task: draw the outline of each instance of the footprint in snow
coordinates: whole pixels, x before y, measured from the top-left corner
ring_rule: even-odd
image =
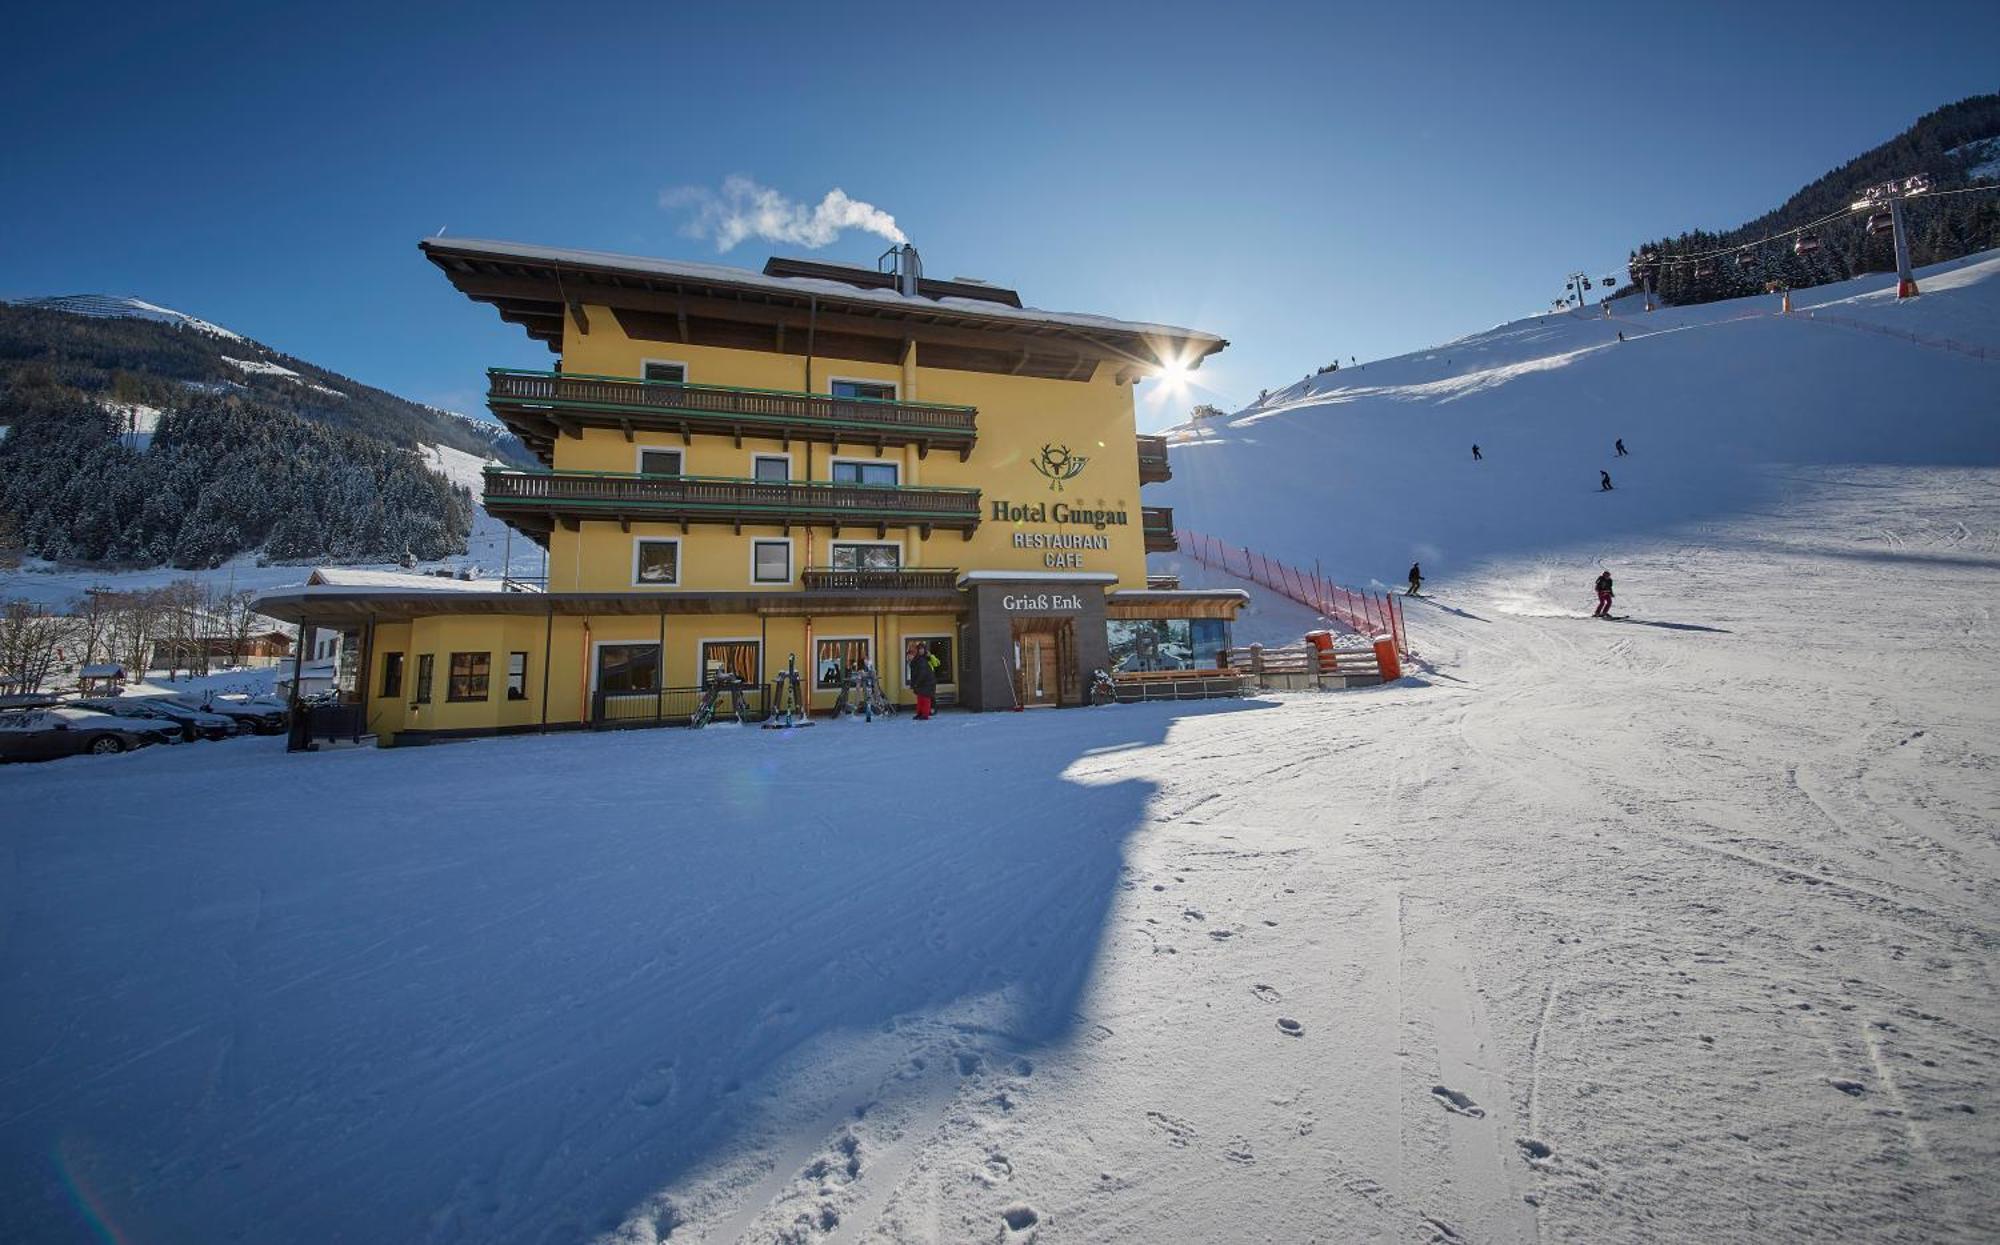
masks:
[[[1440,1085],[1434,1085],[1430,1091],[1448,1111],[1474,1118],[1482,1118],[1485,1113],[1468,1094]]]
[[[1530,1164],[1536,1164],[1549,1160],[1552,1156],[1552,1148],[1540,1140],[1523,1137],[1516,1140]]]
[[[1833,1078],[1826,1078],[1831,1086],[1852,1097],[1859,1097],[1866,1093],[1866,1086],[1859,1082],[1847,1079]]]
[[[1267,984],[1259,984],[1253,986],[1251,993],[1262,1002],[1275,1004],[1282,1001],[1283,996],[1278,990]]]
[[[1277,1020],[1277,1026],[1282,1033],[1291,1037],[1303,1037],[1304,1029],[1303,1024],[1295,1019],[1288,1017],[1282,1017]]]

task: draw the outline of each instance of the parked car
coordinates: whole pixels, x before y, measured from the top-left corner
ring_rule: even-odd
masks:
[[[178,724],[152,720],[124,718],[66,707],[0,714],[0,760],[13,761],[43,760],[83,753],[100,754],[117,753],[157,743],[178,744],[181,740]]]
[[[172,722],[178,726],[185,741],[192,742],[198,739],[220,740],[239,734],[245,729],[236,720],[225,715],[193,709],[168,701],[149,698],[122,697],[118,698],[85,698],[73,702],[77,707],[117,716]]]
[[[222,715],[235,721],[245,729],[257,734],[277,734],[285,732],[288,714],[283,706],[277,704],[231,700],[223,697],[202,698],[194,696],[168,696],[155,699],[171,705]]]

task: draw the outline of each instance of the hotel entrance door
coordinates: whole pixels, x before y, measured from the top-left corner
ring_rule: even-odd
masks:
[[[1019,701],[1025,707],[1049,707],[1076,701],[1072,691],[1077,682],[1073,670],[1073,622],[1067,619],[1016,619],[1013,624],[1016,688]]]

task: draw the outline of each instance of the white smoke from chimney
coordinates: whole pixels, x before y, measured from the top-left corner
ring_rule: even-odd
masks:
[[[662,191],[660,205],[667,209],[692,209],[682,231],[690,237],[713,240],[718,252],[727,252],[750,237],[814,249],[830,244],[849,228],[873,233],[895,244],[907,241],[892,215],[868,203],[852,198],[839,188],[829,191],[817,205],[808,207],[741,174],[726,178],[719,191],[704,187],[683,186]]]

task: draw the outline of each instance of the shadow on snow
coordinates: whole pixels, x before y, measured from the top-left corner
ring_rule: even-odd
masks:
[[[264,749],[118,758],[117,772],[60,762],[14,782],[16,870],[3,895],[13,926],[0,958],[8,999],[0,1043],[7,1109],[0,1113],[0,1235],[23,1240],[127,1234],[136,1239],[251,1239],[283,1220],[321,1239],[570,1239],[598,1232],[722,1148],[741,1127],[762,1077],[805,1048],[978,997],[1000,998],[1006,1038],[1022,1050],[1067,1039],[1119,885],[1126,837],[1141,823],[1154,787],[1143,780],[1072,782],[1064,771],[1082,756],[1159,744],[1178,717],[1256,708],[1227,702],[849,724],[783,734],[725,728],[498,741],[416,750],[287,758]]]

